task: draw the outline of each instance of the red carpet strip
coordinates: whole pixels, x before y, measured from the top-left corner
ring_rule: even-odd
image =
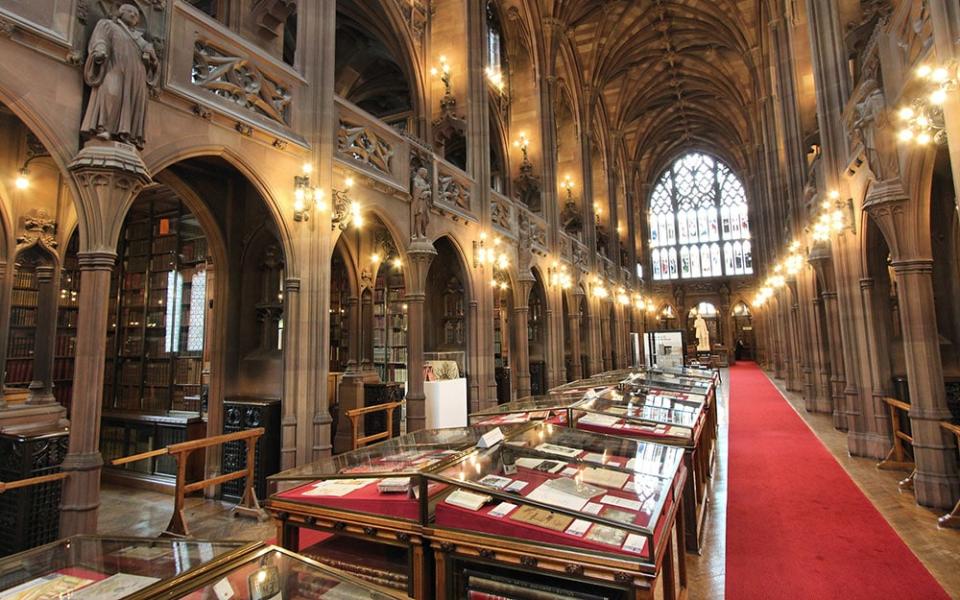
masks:
[[[806,599],[932,599],[949,598],[946,593],[762,372],[754,363],[739,363],[730,370],[730,407],[726,549],[726,598],[735,600],[783,598]]]

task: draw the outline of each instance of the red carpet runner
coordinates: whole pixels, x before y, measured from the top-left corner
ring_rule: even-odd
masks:
[[[929,600],[949,597],[755,364],[739,363],[730,370],[730,402],[728,494],[726,542],[726,597],[733,600],[748,599],[918,599]]]

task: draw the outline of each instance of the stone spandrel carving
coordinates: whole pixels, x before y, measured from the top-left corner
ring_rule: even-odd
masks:
[[[505,230],[511,230],[511,209],[508,203],[504,200],[494,196],[491,202],[491,219],[493,224]]]
[[[157,85],[159,78],[159,62],[155,48],[137,28],[140,22],[140,14],[136,7],[126,4],[119,6],[115,18],[99,20],[88,42],[88,55],[84,68],[84,80],[91,88],[91,94],[81,126],[81,132],[84,136],[127,143],[142,149],[145,141],[144,134],[146,111],[151,89]]]
[[[192,83],[242,107],[285,125],[289,125],[289,115],[292,96],[287,86],[265,74],[245,57],[233,56],[204,40],[198,40],[195,44],[191,79]]]
[[[430,209],[432,205],[432,192],[429,172],[426,167],[419,167],[412,173],[411,182],[411,208],[413,225],[412,230],[412,237],[416,239],[427,238],[427,229],[430,219]]]
[[[440,200],[448,204],[456,206],[464,210],[470,210],[470,192],[467,187],[459,182],[452,176],[444,175],[438,176],[438,195]]]
[[[351,158],[360,163],[371,167],[385,174],[391,174],[394,151],[391,145],[380,137],[375,130],[364,125],[357,125],[341,120],[339,125],[338,136],[338,152]]]
[[[877,181],[885,181],[899,176],[899,158],[894,126],[889,117],[889,113],[884,95],[874,79],[865,83],[864,99],[856,105],[856,116],[852,127],[855,138],[862,143],[868,164]]]
[[[37,244],[51,250],[57,247],[56,237],[57,227],[56,220],[48,214],[46,210],[38,209],[23,217],[22,231],[17,238],[17,245],[20,250]]]

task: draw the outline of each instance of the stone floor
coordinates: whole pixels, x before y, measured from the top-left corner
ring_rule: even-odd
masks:
[[[799,394],[784,391],[781,382],[774,381],[790,403],[882,514],[949,593],[960,599],[960,531],[937,529],[936,520],[941,513],[917,506],[911,494],[900,493],[896,484],[906,473],[876,470],[874,460],[850,457],[847,453],[845,435],[833,428],[830,416],[805,412]],[[710,496],[711,503],[703,552],[700,556],[687,555],[690,584],[688,597],[692,599],[714,599],[723,597],[725,578],[725,547],[727,479],[727,462],[728,372],[724,371],[719,403],[720,413],[720,448]],[[164,530],[172,512],[172,497],[161,494],[108,486],[103,489],[103,504],[100,513],[99,529],[101,534],[116,535],[157,536]],[[187,500],[186,515],[193,536],[198,538],[251,540],[266,539],[275,535],[273,525],[246,518],[229,517],[229,504],[192,498]]]

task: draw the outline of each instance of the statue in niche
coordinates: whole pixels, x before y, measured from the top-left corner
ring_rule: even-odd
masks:
[[[694,325],[697,339],[698,340],[697,349],[698,352],[709,352],[710,348],[709,331],[706,323],[702,316],[698,313],[696,316]]]
[[[890,120],[884,94],[874,79],[865,84],[865,89],[870,91],[865,94],[863,100],[856,105],[856,119],[853,125],[854,135],[862,143],[868,164],[878,182],[899,177],[898,151],[894,133],[894,127]]]
[[[427,238],[427,228],[430,218],[430,210],[432,202],[432,192],[429,177],[429,171],[424,167],[420,167],[414,172],[411,183],[412,191],[413,228],[412,235],[413,238]]]
[[[100,19],[89,40],[88,55],[84,68],[84,79],[92,90],[80,130],[84,136],[127,143],[143,149],[145,117],[150,88],[157,86],[159,76],[159,61],[154,47],[136,27],[140,21],[140,12],[132,4],[122,4],[113,19]]]

